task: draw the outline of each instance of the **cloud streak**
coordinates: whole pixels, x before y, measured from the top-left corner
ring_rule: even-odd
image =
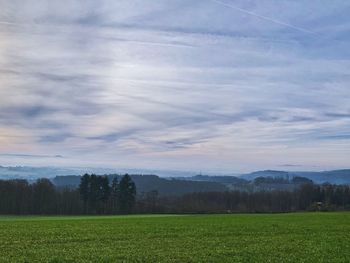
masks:
[[[0,160],[4,164],[76,165],[172,169],[228,171],[232,172],[279,167],[287,163],[296,163],[304,167],[344,167],[348,165],[350,125],[349,81],[350,55],[348,51],[349,38],[344,29],[349,27],[344,10],[350,8],[346,2],[329,3],[322,6],[314,6],[310,3],[259,1],[191,1],[177,0],[172,2],[143,0],[121,1],[74,1],[64,4],[58,1],[26,2],[4,0],[0,5]],[[60,152],[65,158],[50,158]],[[20,153],[13,157],[7,153]],[[329,25],[335,30],[331,35]]]
[[[273,18],[261,15],[258,14],[238,7],[229,3],[224,2],[217,0],[209,0],[220,5],[231,8],[232,9],[255,17],[261,19],[286,27],[300,31],[304,33],[312,34],[316,35],[316,33],[310,30],[292,25],[292,24],[287,23],[274,19]]]
[[[1,153],[0,156],[7,157],[12,157],[29,158],[63,158],[63,156],[61,155],[56,155],[52,156],[50,155],[41,155],[27,154],[11,153]]]

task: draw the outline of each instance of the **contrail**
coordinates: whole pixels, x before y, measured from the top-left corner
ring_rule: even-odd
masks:
[[[278,20],[272,18],[257,14],[248,10],[235,6],[231,4],[226,3],[219,0],[209,0],[216,3],[230,8],[241,12],[247,14],[254,16],[258,18],[284,26],[300,31],[305,33],[312,34],[316,35],[316,33],[307,29],[295,26]]]

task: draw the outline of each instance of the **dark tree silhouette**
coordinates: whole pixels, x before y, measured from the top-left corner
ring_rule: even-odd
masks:
[[[107,176],[98,176],[94,174],[90,175],[86,174],[81,177],[81,181],[79,186],[79,190],[81,198],[84,203],[84,207],[85,212],[93,212],[104,213],[107,209],[107,203],[109,199],[111,190],[109,186],[109,181]]]
[[[111,191],[111,200],[112,212],[115,213],[118,211],[118,204],[119,190],[119,186],[118,177],[116,176],[114,176],[112,180]]]
[[[155,191],[141,193],[136,197],[136,187],[129,174],[122,177],[111,177],[112,181],[110,186],[107,177],[94,175],[83,175],[81,180],[79,189],[75,188],[64,188],[56,187],[47,179],[39,179],[33,183],[29,183],[25,180],[0,180],[0,214],[15,214],[19,215],[40,214],[79,214],[88,213],[92,214],[137,213],[216,213],[239,212],[287,212],[311,210],[316,211],[350,210],[350,185],[334,185],[328,184],[318,185],[310,183],[303,184],[293,190],[251,191],[201,192],[196,192],[179,196],[165,196]]]
[[[89,199],[90,187],[90,175],[86,174],[84,174],[81,178],[80,184],[79,187],[79,191],[82,201],[83,199],[84,205],[84,211],[87,212],[88,203]]]
[[[128,213],[131,212],[135,204],[136,198],[136,187],[130,176],[127,174],[125,175],[124,175],[120,181],[119,186],[118,204],[120,212],[124,213]]]
[[[109,186],[109,181],[107,176],[100,176],[98,177],[99,187],[99,200],[105,203],[107,202],[110,196],[111,190]]]
[[[44,178],[42,179],[38,179],[33,185],[33,198],[34,210],[36,213],[43,214],[51,214],[55,213],[56,209],[55,204],[56,198],[55,194],[56,194],[54,185],[53,185],[49,179]]]

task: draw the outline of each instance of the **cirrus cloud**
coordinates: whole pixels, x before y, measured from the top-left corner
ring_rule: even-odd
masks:
[[[13,1],[1,0],[0,5],[0,132],[0,161],[10,163],[8,153],[16,153],[16,161],[28,164],[40,164],[42,158],[26,158],[30,156],[56,156],[58,152],[66,158],[47,158],[45,162],[63,165],[102,165],[116,167],[127,166],[151,168],[230,170],[238,171],[278,167],[287,163],[296,163],[305,169],[319,167],[344,167],[348,166],[350,122],[349,91],[350,69],[349,37],[347,33],[350,27],[348,16],[350,5],[345,1],[334,1],[320,5],[309,2],[239,1],[140,1],[80,1]]]

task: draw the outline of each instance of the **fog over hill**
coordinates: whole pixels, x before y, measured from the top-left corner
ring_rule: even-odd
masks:
[[[179,180],[211,182],[241,184],[244,180],[251,181],[259,177],[287,178],[291,179],[294,177],[304,177],[310,179],[316,183],[349,184],[350,184],[350,169],[314,172],[292,171],[286,171],[268,170],[260,171],[244,174],[231,174],[227,175],[218,173],[218,174],[199,175],[195,172],[187,171],[158,170],[140,169],[124,169],[99,168],[65,167],[40,167],[18,166],[0,166],[0,179],[13,179],[20,178],[29,180],[33,180],[44,177],[47,178],[53,178],[57,176],[80,175],[85,173],[106,174],[126,174],[124,173],[143,175],[156,175],[160,177],[170,178],[174,178]]]
[[[303,177],[310,179],[316,183],[321,183],[344,184],[350,184],[350,169],[345,169],[341,170],[326,171],[316,172],[295,172],[279,171],[271,170],[259,171],[247,174],[242,175],[239,177],[248,180],[252,180],[259,177],[280,177],[284,178]]]
[[[162,177],[187,177],[194,176],[198,173],[189,171],[162,170],[138,169],[132,169],[122,168],[114,169],[110,168],[82,167],[52,167],[50,166],[46,167],[24,166],[0,166],[0,179],[11,179],[20,178],[24,179],[33,180],[44,177],[47,178],[52,178],[56,176],[77,175],[81,175],[85,173],[106,174],[123,174],[127,173],[132,174],[155,174]]]

